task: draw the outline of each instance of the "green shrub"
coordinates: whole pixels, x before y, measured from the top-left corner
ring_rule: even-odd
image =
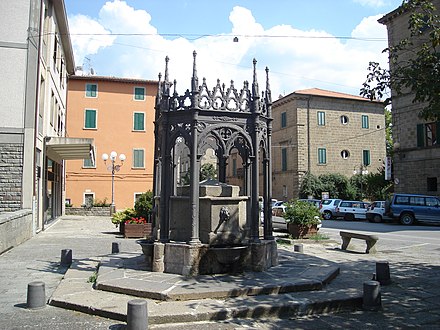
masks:
[[[111,220],[113,224],[118,225],[121,223],[134,217],[136,217],[136,213],[134,209],[132,208],[126,208],[125,210],[116,212],[112,215],[112,219]]]
[[[148,191],[142,194],[141,194],[137,201],[135,202],[134,209],[136,213],[136,217],[142,217],[148,220],[149,219],[151,218],[151,212],[153,207],[154,197],[152,191]]]
[[[295,224],[304,225],[316,225],[321,222],[320,218],[320,214],[319,210],[314,204],[303,201],[291,201],[287,203],[286,210],[284,216],[286,222]]]

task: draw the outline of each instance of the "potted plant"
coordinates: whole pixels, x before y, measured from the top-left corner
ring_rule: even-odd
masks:
[[[152,223],[147,222],[147,219],[142,217],[133,217],[125,221],[124,232],[124,237],[127,238],[144,238],[151,237],[152,227]]]
[[[124,233],[125,221],[129,220],[137,215],[133,208],[126,208],[125,210],[116,212],[113,214],[111,219],[112,223],[116,225],[119,229],[120,233],[122,234]]]
[[[283,217],[286,221],[288,225],[288,230],[293,238],[306,238],[312,235],[317,233],[321,225],[320,213],[318,208],[312,203],[304,201],[292,201],[287,203],[286,210]]]

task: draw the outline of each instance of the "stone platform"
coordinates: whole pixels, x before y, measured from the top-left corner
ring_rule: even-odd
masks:
[[[52,305],[80,311],[125,322],[128,301],[141,297],[147,299],[149,323],[156,324],[231,319],[235,318],[288,317],[357,309],[362,305],[362,292],[351,290],[330,291],[325,288],[338,276],[340,269],[335,263],[303,254],[279,250],[279,265],[262,272],[248,272],[231,275],[203,275],[195,277],[186,277],[181,275],[145,271],[144,255],[133,253],[112,254],[97,260],[79,260],[74,262],[48,302]],[[88,280],[96,280],[95,285]]]

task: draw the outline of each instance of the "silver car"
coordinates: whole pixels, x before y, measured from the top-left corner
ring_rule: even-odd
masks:
[[[351,221],[357,219],[366,219],[366,214],[369,203],[360,201],[347,201],[343,200],[345,201],[341,201],[336,209],[336,217],[341,217],[345,220]]]
[[[328,220],[335,218],[336,214],[336,208],[339,204],[341,201],[341,199],[325,199],[323,200],[322,200],[319,206],[319,210],[322,215],[323,219]]]

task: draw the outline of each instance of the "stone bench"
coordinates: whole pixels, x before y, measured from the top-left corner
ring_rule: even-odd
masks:
[[[376,252],[375,245],[379,238],[375,235],[362,234],[350,232],[340,231],[340,235],[342,239],[342,245],[341,249],[346,250],[352,238],[360,239],[365,241],[367,245],[367,247],[365,253],[374,253]]]

